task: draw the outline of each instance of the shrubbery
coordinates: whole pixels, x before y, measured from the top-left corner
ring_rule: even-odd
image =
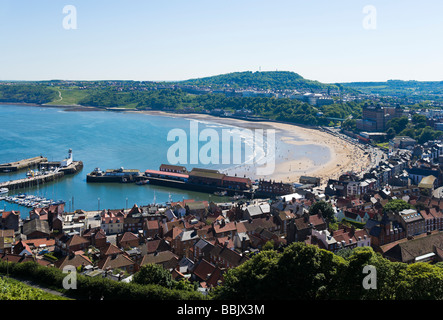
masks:
[[[211,293],[211,297],[217,299],[254,300],[258,299],[295,300],[350,300],[406,300],[410,299],[419,300],[425,299],[438,300],[443,299],[443,268],[438,264],[419,263],[409,264],[388,261],[369,247],[359,247],[340,256],[312,245],[307,245],[303,243],[294,243],[283,250],[282,254],[275,251],[265,251],[258,254],[237,268],[229,270],[224,276],[225,282],[223,286],[217,288]],[[376,268],[376,289],[366,289],[362,283],[367,275],[362,271],[367,264]]]
[[[77,299],[82,299],[129,300],[197,300],[205,298],[200,293],[193,291],[170,289],[157,285],[141,285],[133,283],[128,283],[120,282],[104,278],[93,278],[81,275],[77,275],[77,289],[63,290],[63,280],[67,274],[64,274],[61,270],[51,267],[44,267],[34,262],[18,263],[13,263],[9,262],[8,273],[13,277],[31,280],[47,287],[56,288]],[[0,261],[0,273],[6,274],[7,270],[7,263],[4,261]]]

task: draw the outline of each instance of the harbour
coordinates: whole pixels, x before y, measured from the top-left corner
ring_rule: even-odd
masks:
[[[100,183],[114,182],[125,183],[134,183],[138,185],[155,185],[182,190],[186,190],[223,196],[252,199],[257,190],[250,178],[245,177],[230,176],[213,169],[195,168],[189,171],[185,167],[165,164],[162,164],[158,170],[147,170],[143,173],[136,169],[125,169],[122,167],[119,169],[107,169],[105,172],[97,168],[87,175],[87,182]]]
[[[43,154],[48,160],[43,162],[37,169],[42,172],[48,170],[59,162],[61,154],[70,149],[74,150],[74,160],[82,160],[82,165],[77,170],[80,174],[66,174],[54,180],[33,185],[23,184],[24,188],[12,190],[10,194],[26,193],[49,199],[65,199],[67,209],[96,210],[106,208],[124,208],[128,205],[136,203],[140,205],[151,203],[155,196],[157,204],[169,201],[181,201],[185,199],[194,199],[198,201],[230,201],[232,197],[248,196],[247,192],[239,190],[226,191],[202,186],[182,185],[176,182],[158,179],[152,176],[150,182],[146,174],[147,169],[158,169],[160,165],[166,161],[166,154],[171,143],[166,142],[168,131],[178,128],[189,130],[189,119],[146,114],[120,113],[106,111],[86,112],[69,112],[54,108],[0,105],[0,110],[4,119],[4,125],[0,130],[3,137],[2,143],[4,148],[0,154],[0,163],[7,163],[14,159],[26,159],[33,155]],[[139,170],[140,176],[128,183],[120,183],[121,179],[114,182],[103,180],[99,183],[87,183],[87,174],[100,167],[104,173],[107,169],[119,170],[122,166],[127,170]],[[278,152],[285,154],[290,150],[294,157],[311,157],[310,153],[305,156],[305,149],[287,144],[282,140],[276,139]],[[0,183],[26,178],[23,171],[0,174]],[[230,125],[206,121],[198,124],[202,130],[209,127],[221,132]],[[19,210],[23,216],[27,216],[27,209],[13,202],[2,201],[1,206],[6,205],[5,210]],[[198,167],[223,172],[233,165],[199,165]],[[323,152],[328,155],[327,150],[319,149],[311,155],[316,157]],[[188,171],[192,171],[192,167],[185,165]],[[239,174],[238,178],[245,176]]]

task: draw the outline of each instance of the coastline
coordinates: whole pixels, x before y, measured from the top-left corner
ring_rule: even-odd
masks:
[[[256,174],[256,165],[240,165],[223,171],[229,175],[246,176],[253,180],[260,179],[279,181],[288,183],[299,182],[299,178],[305,175],[319,177],[323,187],[329,179],[338,179],[343,172],[353,171],[358,173],[369,165],[370,161],[368,157],[361,148],[327,132],[317,129],[299,125],[272,121],[251,121],[233,118],[224,118],[211,115],[190,113],[186,114],[165,112],[166,111],[120,109],[116,110],[75,105],[43,105],[20,103],[3,103],[14,105],[60,108],[70,112],[93,111],[109,111],[131,113],[136,113],[169,117],[177,117],[205,121],[248,129],[274,129],[276,133],[276,138],[281,140],[286,147],[282,150],[276,150],[275,167],[274,173],[269,176],[260,176]],[[321,165],[315,165],[311,159],[307,157],[292,159],[283,155],[289,153],[294,146],[305,146],[314,145],[325,147],[329,150],[329,159]]]
[[[200,114],[181,114],[169,113],[162,111],[156,111],[128,110],[128,112],[134,112],[151,115],[155,115],[171,117],[179,117],[206,121],[235,126],[242,128],[253,129],[275,129],[280,138],[285,144],[294,146],[317,145],[327,148],[330,152],[329,158],[326,163],[319,165],[314,165],[313,161],[306,157],[295,159],[283,158],[279,159],[276,153],[276,159],[275,170],[272,176],[259,176],[255,174],[255,166],[240,166],[224,171],[230,174],[240,176],[246,175],[252,179],[258,179],[262,178],[285,182],[299,182],[299,178],[305,175],[319,177],[323,186],[327,183],[328,179],[338,179],[341,174],[349,171],[360,172],[370,164],[369,158],[362,149],[327,132],[312,128],[305,127],[294,124],[266,121],[251,121],[229,118],[223,118],[210,115]],[[285,148],[282,153],[288,152],[290,148]]]

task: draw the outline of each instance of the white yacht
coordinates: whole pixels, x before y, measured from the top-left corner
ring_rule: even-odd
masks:
[[[9,189],[7,188],[0,188],[0,194],[5,194],[9,192]]]

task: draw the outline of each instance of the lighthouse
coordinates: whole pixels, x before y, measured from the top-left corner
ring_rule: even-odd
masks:
[[[72,149],[69,149],[68,153],[68,157],[61,162],[61,167],[66,167],[73,163],[73,158]]]

